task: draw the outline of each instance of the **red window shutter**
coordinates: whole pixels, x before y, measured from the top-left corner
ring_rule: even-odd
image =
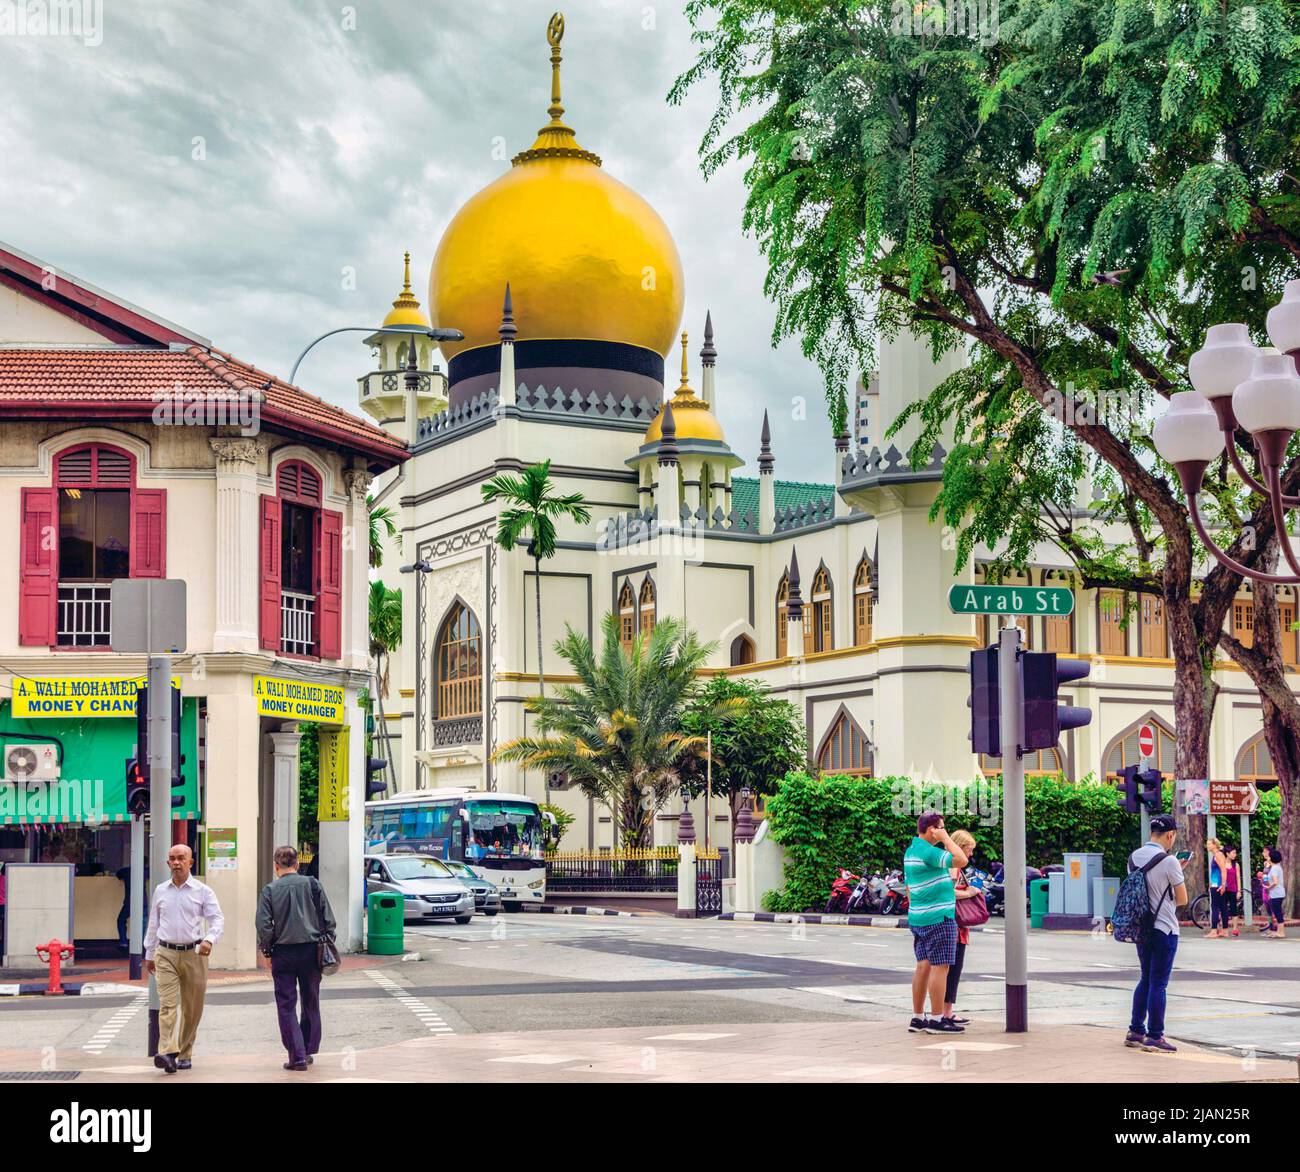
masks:
[[[322,510],[318,515],[318,551],[319,583],[317,603],[317,612],[319,623],[319,656],[324,659],[339,659],[341,654],[342,537],[343,515],[336,511]]]
[[[260,520],[260,646],[264,649],[279,653],[281,642],[281,503],[278,497],[262,494]]]
[[[166,571],[166,490],[149,490],[137,489],[133,494],[130,541],[130,577],[135,578],[165,578]]]
[[[56,490],[51,488],[23,488],[21,494],[21,533],[19,619],[19,645],[53,646],[56,641],[58,520]]]

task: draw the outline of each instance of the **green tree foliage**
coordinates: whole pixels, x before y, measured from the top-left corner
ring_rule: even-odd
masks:
[[[555,831],[554,836],[547,844],[547,849],[556,849],[562,840],[566,832],[576,819],[574,815],[562,807],[553,803],[542,803],[540,809],[546,813],[550,813],[555,820]]]
[[[314,853],[318,850],[319,833],[318,810],[319,780],[319,727],[316,723],[304,722],[299,724],[299,731],[302,735],[299,746],[299,843],[310,845]]]
[[[517,762],[528,768],[563,772],[590,797],[606,805],[615,816],[621,842],[629,846],[649,846],[654,814],[678,788],[685,763],[705,753],[705,738],[684,732],[683,716],[698,692],[698,672],[714,648],[703,644],[677,619],[663,619],[647,635],[637,637],[629,653],[620,643],[618,616],[610,613],[602,621],[602,648],[598,656],[587,637],[569,627],[555,649],[579,677],[579,684],[559,686],[554,697],[529,696],[524,703],[535,719],[536,734],[511,741],[497,749],[494,759]],[[726,701],[720,709],[735,707],[736,701]]]
[[[383,558],[383,543],[385,538],[391,539],[398,533],[395,513],[389,506],[375,505],[373,495],[367,495],[369,535],[369,565],[374,568],[381,567]]]

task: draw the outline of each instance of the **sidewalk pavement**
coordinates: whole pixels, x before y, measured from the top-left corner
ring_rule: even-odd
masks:
[[[1278,1059],[1253,1060],[1183,1044],[1174,1056],[1125,1049],[1122,1031],[1080,1025],[1042,1026],[1022,1035],[1007,1035],[997,1019],[984,1019],[956,1038],[908,1033],[904,1022],[838,1022],[630,1028],[431,1036],[367,1050],[321,1052],[308,1072],[284,1072],[281,1052],[206,1057],[200,1035],[193,1070],[169,1077],[139,1058],[69,1051],[57,1055],[58,1069],[81,1070],[78,1082],[353,1082],[406,1083],[445,1082],[862,1082],[1173,1083],[1297,1081],[1297,1063]],[[41,1070],[41,1054],[0,1050],[0,1070]]]

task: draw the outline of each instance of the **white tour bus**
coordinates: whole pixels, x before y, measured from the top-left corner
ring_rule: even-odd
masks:
[[[517,911],[525,904],[541,904],[545,898],[545,865],[542,852],[548,837],[550,814],[544,815],[535,799],[519,794],[470,790],[466,788],[444,788],[410,793],[366,803],[366,853],[412,852],[470,863],[499,888],[504,911]]]

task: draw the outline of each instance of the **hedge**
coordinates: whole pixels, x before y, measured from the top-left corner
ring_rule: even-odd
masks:
[[[986,868],[1002,854],[1000,779],[979,780],[966,785],[920,784],[906,778],[865,779],[794,772],[786,775],[766,804],[771,835],[786,851],[785,888],[764,894],[763,906],[770,911],[798,912],[823,907],[838,867],[872,871],[901,867],[903,853],[914,835],[917,814],[926,808],[944,811],[948,830],[968,829],[976,839],[975,863]],[[1026,839],[1028,863],[1033,867],[1062,862],[1065,851],[1102,852],[1104,875],[1123,875],[1127,856],[1139,844],[1140,820],[1119,807],[1113,784],[1093,782],[1070,783],[1056,775],[1026,779]],[[1280,804],[1277,790],[1261,795],[1261,805],[1252,822],[1252,851],[1276,841]],[[1218,831],[1225,843],[1236,844],[1237,818],[1219,818]],[[1166,810],[1172,799],[1171,787],[1166,785]]]

